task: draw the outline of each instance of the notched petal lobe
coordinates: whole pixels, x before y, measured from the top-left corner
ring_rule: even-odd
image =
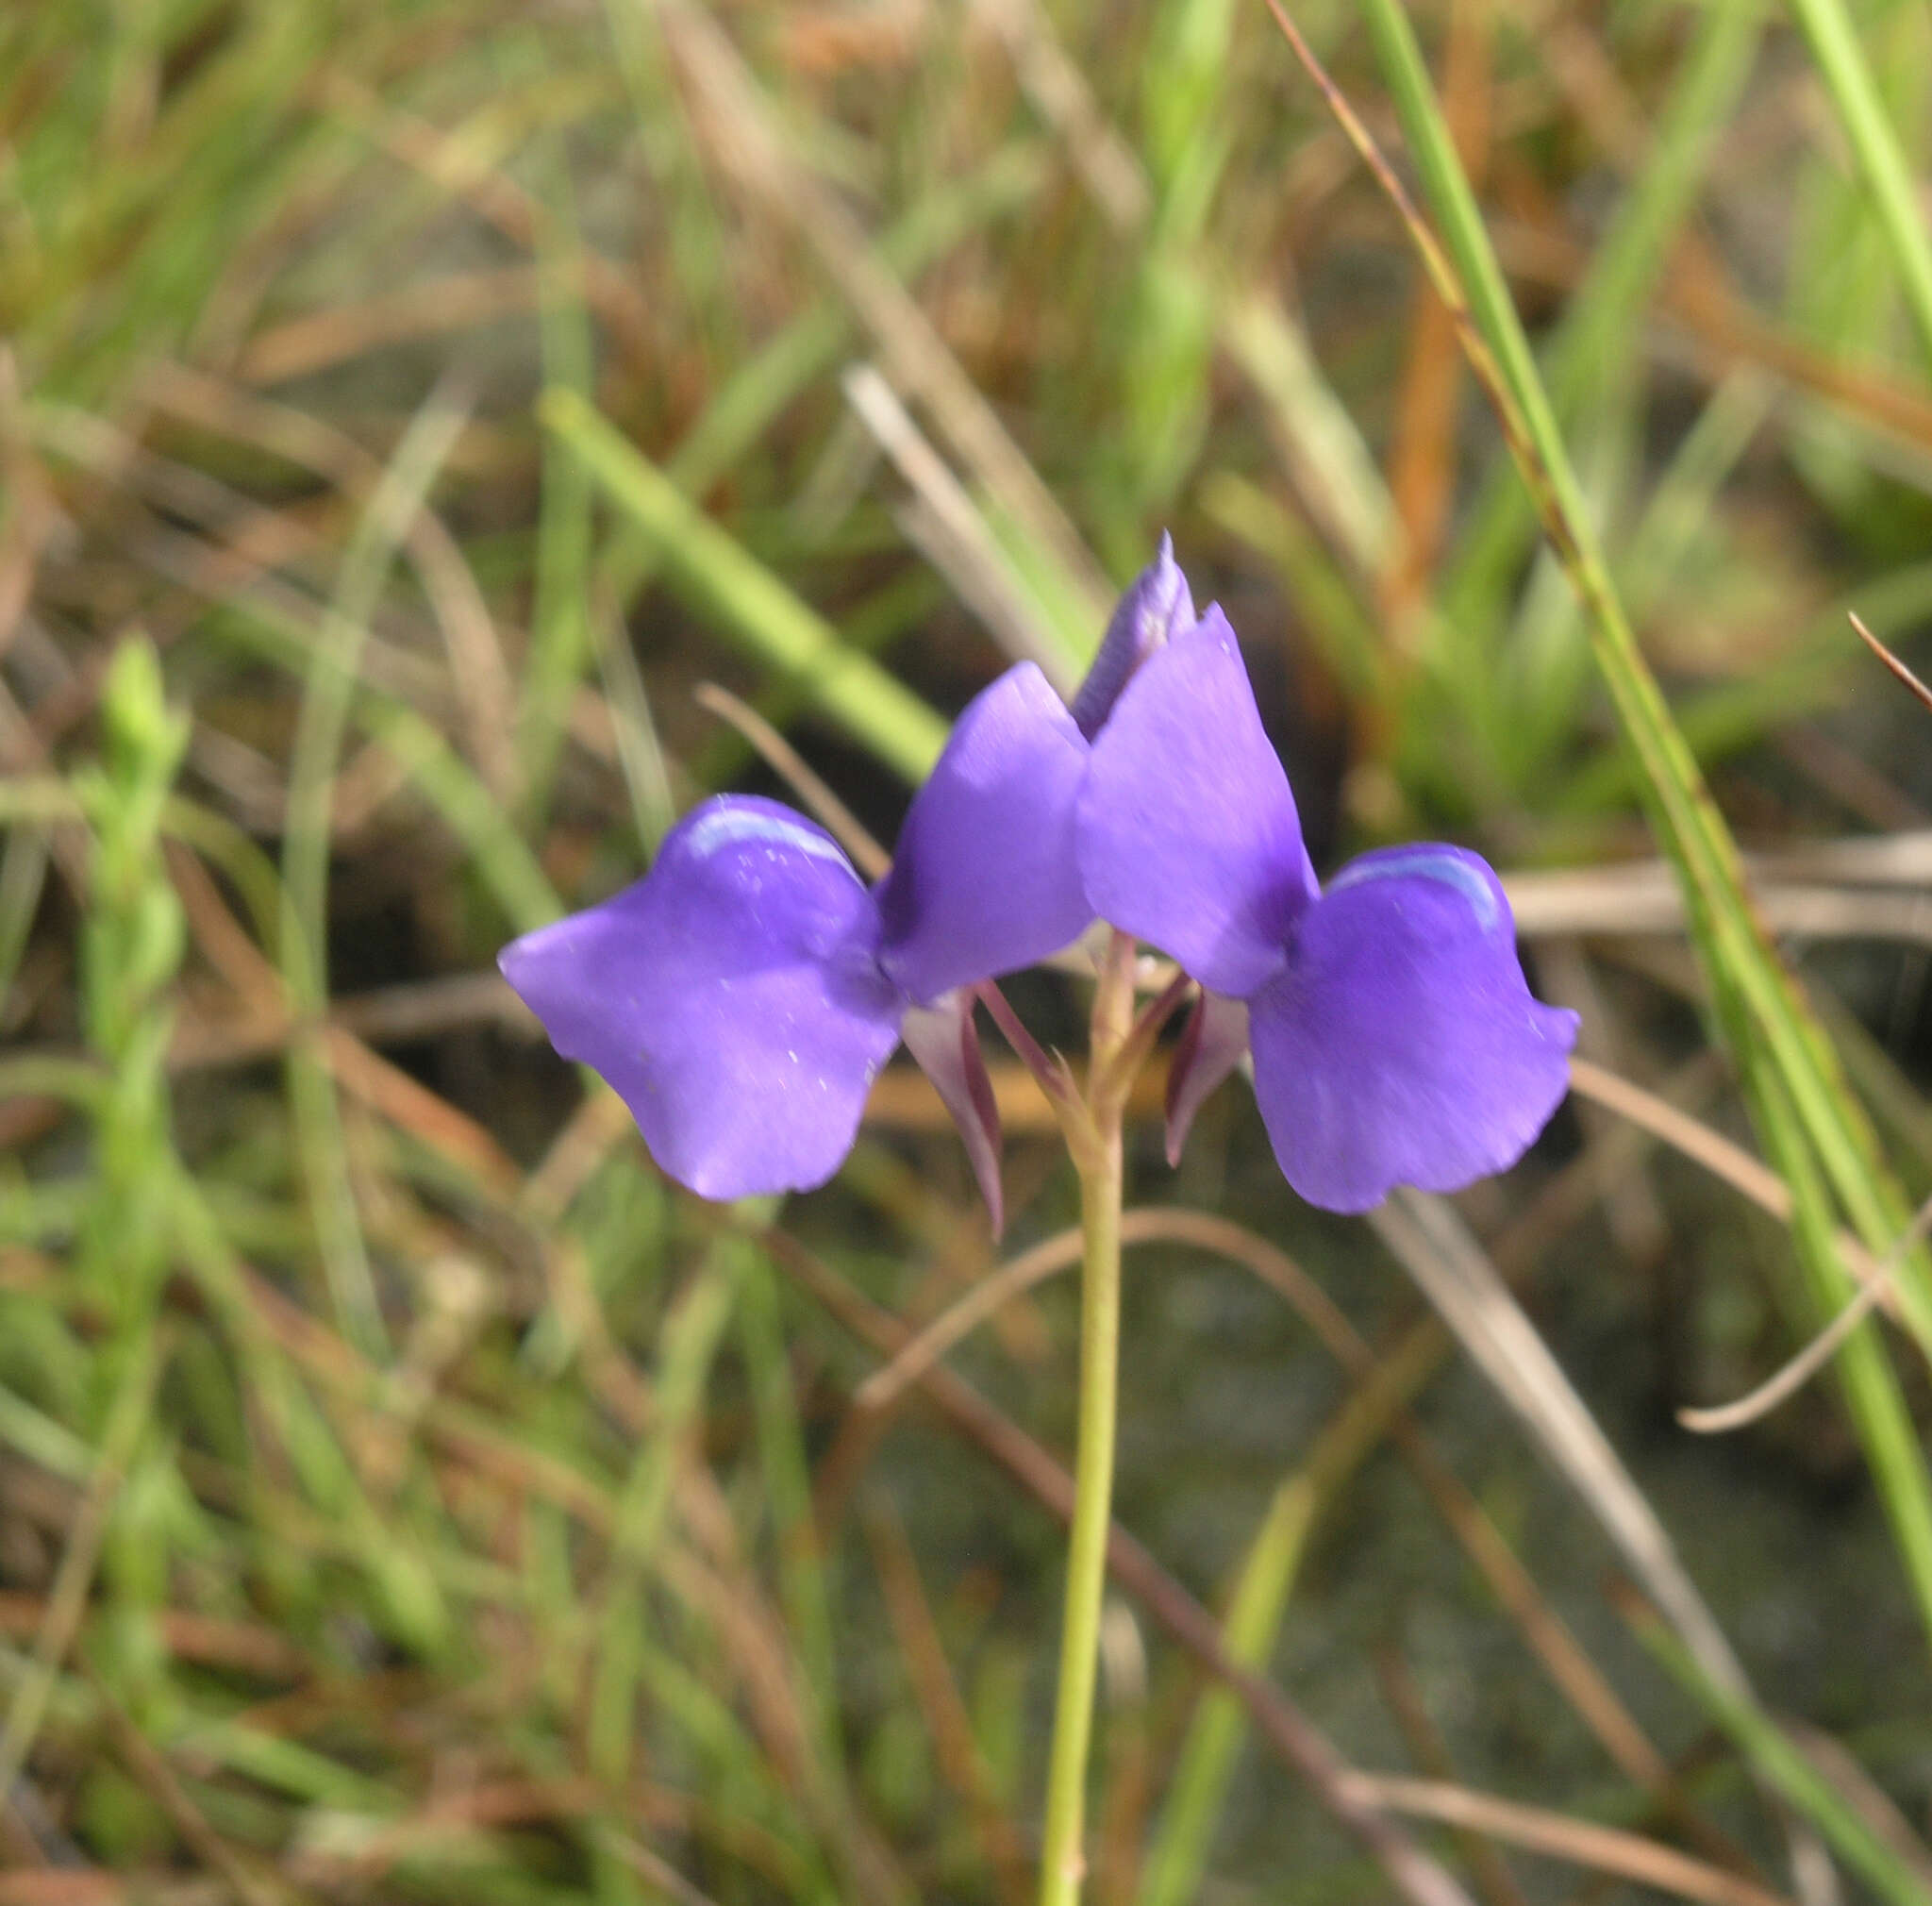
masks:
[[[707,1198],[729,1198],[818,1186],[834,1173],[852,1145],[871,1079],[897,1044],[901,1000],[877,968],[877,914],[873,898],[829,836],[776,802],[724,796],[703,804],[670,832],[649,875],[606,902],[518,940],[499,957],[507,979],[542,1021],[559,1053],[594,1067],[628,1105],[655,1159],[672,1177]]]
[[[1511,1165],[1532,1143],[1565,1094],[1577,1017],[1539,1003],[1528,992],[1515,946],[1513,920],[1500,884],[1481,857],[1454,847],[1425,844],[1368,854],[1343,869],[1297,926],[1286,969],[1250,1002],[1256,1094],[1279,1162],[1291,1185],[1312,1203],[1346,1212],[1369,1209],[1398,1183],[1443,1193]]]

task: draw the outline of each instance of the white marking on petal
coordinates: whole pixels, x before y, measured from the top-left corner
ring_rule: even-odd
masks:
[[[707,857],[725,847],[748,842],[789,847],[813,858],[828,861],[851,871],[845,856],[834,843],[804,823],[756,810],[722,808],[705,815],[689,830],[685,844],[692,856]]]
[[[1400,851],[1351,863],[1335,876],[1325,890],[1330,894],[1374,880],[1405,878],[1429,878],[1455,889],[1469,904],[1485,933],[1497,925],[1498,911],[1494,892],[1479,872],[1458,856],[1438,849],[1424,847],[1407,852]]]

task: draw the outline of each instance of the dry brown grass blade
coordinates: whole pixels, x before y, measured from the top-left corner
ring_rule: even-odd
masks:
[[[877,880],[890,867],[891,856],[775,727],[730,691],[707,680],[692,688],[693,700],[736,729],[839,843],[867,879]]]
[[[521,264],[493,270],[447,274],[352,304],[335,306],[284,321],[251,337],[234,367],[234,375],[250,384],[271,384],[308,376],[373,350],[483,325],[505,316],[535,312],[542,286],[535,267]]]
[[[1007,1303],[1079,1262],[1083,1243],[1078,1229],[1070,1227],[1039,1243],[974,1284],[965,1296],[943,1312],[862,1382],[853,1396],[855,1407],[874,1413],[890,1409],[907,1388],[920,1381],[953,1347]],[[1143,1214],[1128,1213],[1123,1219],[1123,1243],[1136,1242],[1134,1220]]]
[[[315,1664],[300,1646],[267,1626],[208,1616],[190,1610],[169,1609],[156,1613],[158,1635],[170,1654],[184,1662],[271,1680],[303,1680],[313,1672]],[[13,1639],[31,1639],[47,1614],[45,1599],[25,1594],[0,1591],[0,1633]]]
[[[465,1028],[493,1025],[519,1035],[535,1036],[535,1017],[494,971],[453,974],[339,997],[331,1004],[326,1023],[368,1045],[409,1044]],[[168,1056],[171,1070],[181,1071],[245,1062],[284,1050],[294,1028],[272,1004],[240,1018],[217,1017],[199,1012],[183,1012]],[[202,951],[212,954],[208,941],[201,940]],[[225,967],[222,976],[235,983]]]
[[[400,526],[400,540],[415,568],[441,634],[447,658],[449,693],[462,718],[469,757],[496,798],[507,801],[514,788],[514,688],[495,621],[454,535],[437,513],[425,504]],[[142,397],[185,421],[292,461],[333,483],[353,502],[376,493],[384,465],[348,436],[303,411],[185,365],[161,361],[149,369],[142,385]]]
[[[1648,1838],[1444,1782],[1358,1773],[1350,1776],[1350,1787],[1380,1807],[1442,1822],[1709,1906],[1790,1906],[1780,1895]]]
[[[1425,603],[1446,533],[1456,477],[1458,397],[1462,388],[1462,360],[1452,315],[1425,280],[1413,291],[1409,329],[1390,455],[1389,487],[1404,533],[1391,544],[1392,560],[1379,585],[1383,608],[1398,635]],[[1492,29],[1488,0],[1456,0],[1450,8],[1443,81],[1444,109],[1453,138],[1473,189],[1480,192],[1488,169],[1491,109],[1490,41]]]
[[[1824,1367],[1849,1335],[1891,1292],[1890,1280],[1906,1252],[1932,1228],[1932,1199],[1928,1199],[1877,1268],[1880,1274],[1872,1278],[1822,1330],[1774,1375],[1731,1404],[1713,1408],[1678,1410],[1677,1418],[1682,1427],[1702,1433],[1724,1432],[1746,1426],[1778,1407]]]
[[[1032,1890],[1031,1862],[1017,1829],[1002,1809],[975,1738],[972,1719],[954,1676],[905,1529],[887,1499],[870,1500],[861,1518],[891,1622],[942,1776],[972,1819],[985,1858],[1008,1906],[1023,1906]]]
[[[1641,862],[1594,870],[1570,870],[1510,875],[1505,883],[1522,937],[1682,935],[1686,925],[1683,905],[1662,862]],[[1858,886],[1849,872],[1840,885],[1783,878],[1760,862],[1748,861],[1762,919],[1774,933],[1813,939],[1872,939],[1932,945],[1932,910],[1922,892],[1888,892],[1891,879]],[[1920,833],[1893,856],[1924,855],[1924,836]]]
[[[1374,1656],[1377,1680],[1385,1704],[1396,1721],[1413,1760],[1433,1783],[1458,1787],[1446,1744],[1429,1713],[1423,1693],[1400,1650],[1392,1643],[1375,1647]],[[1458,1826],[1457,1835],[1465,1860],[1489,1906],[1529,1906],[1516,1877],[1491,1840],[1471,1827]]]
[[[1792,1209],[1790,1190],[1777,1175],[1720,1132],[1641,1087],[1586,1060],[1572,1058],[1571,1088],[1644,1129],[1728,1184],[1780,1223],[1789,1224]],[[1865,1287],[1874,1289],[1873,1301],[1890,1314],[1897,1313],[1890,1269],[1848,1233],[1840,1232],[1839,1244],[1845,1261]]]
[[[1006,46],[1026,96],[1059,136],[1072,164],[1116,232],[1125,237],[1141,229],[1151,210],[1151,192],[1136,153],[1107,119],[1082,72],[1060,46],[1053,25],[1037,0],[972,0],[973,12],[991,26]]]
[[[1901,683],[1928,710],[1932,710],[1932,691],[1883,643],[1869,628],[1855,611],[1848,618],[1854,630],[1865,644]]]
[[[302,1025],[288,1015],[280,974],[234,918],[212,878],[195,856],[172,844],[167,851],[170,874],[194,940],[244,1002],[239,1050],[232,1043],[225,1058],[281,1049],[297,1038],[319,1036],[325,1063],[340,1086],[400,1129],[408,1132],[501,1197],[509,1198],[523,1182],[521,1172],[484,1126],[375,1053],[348,1027],[334,1020]],[[192,1043],[183,1058],[171,1054],[173,1063],[194,1062]]]
[[[841,380],[850,409],[913,493],[911,503],[895,513],[900,526],[1011,660],[1036,662],[1066,700],[1073,698],[1080,674],[1050,629],[1043,626],[1014,579],[995,539],[963,485],[924,434],[886,378],[871,364],[848,366]]]
[[[146,1876],[129,1877],[92,1868],[49,1867],[36,1870],[0,1871],[0,1906],[227,1906],[233,1896],[227,1882],[219,1879],[194,1878],[174,1882],[158,1882]]]

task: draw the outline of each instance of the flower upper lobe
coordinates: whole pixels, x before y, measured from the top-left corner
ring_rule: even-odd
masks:
[[[1368,855],[1343,868],[1324,894],[1315,882],[1286,777],[1264,733],[1232,629],[1212,607],[1194,631],[1177,637],[1135,672],[1097,736],[1079,810],[1079,859],[1090,899],[1106,919],[1171,954],[1211,993],[1246,1004],[1257,1101],[1284,1175],[1309,1202],[1345,1212],[1373,1207],[1397,1183],[1447,1191],[1515,1162],[1564,1095],[1575,1015],[1542,1006],[1529,995],[1516,952],[1512,919],[1499,882],[1481,858],[1451,846],[1421,845]],[[1206,1073],[1175,1094],[1171,1152],[1211,1076]],[[1210,1008],[1222,1023],[1219,1056],[1201,1062],[1225,1070],[1230,1014]]]

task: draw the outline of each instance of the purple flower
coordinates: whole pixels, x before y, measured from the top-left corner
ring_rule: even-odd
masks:
[[[1073,717],[1033,664],[1005,673],[969,705],[908,814],[892,870],[868,890],[830,835],[787,808],[760,798],[722,796],[703,803],[669,833],[648,876],[608,901],[519,939],[499,956],[505,977],[538,1015],[560,1054],[594,1067],[627,1103],[656,1161],[677,1181],[712,1199],[815,1187],[832,1176],[852,1146],[872,1079],[903,1037],[958,1119],[996,1227],[1000,1216],[997,1119],[972,1023],[972,984],[1033,963],[1076,938],[1091,920],[1074,854],[1074,811],[1089,751]]]
[[[1175,1159],[1197,1105],[1252,1046],[1257,1100],[1288,1181],[1309,1202],[1344,1212],[1370,1209],[1398,1183],[1446,1192],[1515,1162],[1562,1099],[1577,1018],[1531,997],[1517,956],[1511,912],[1494,872],[1474,853],[1433,843],[1372,852],[1344,866],[1323,892],[1307,855],[1289,782],[1263,729],[1232,628],[1213,607],[1142,661],[1095,723],[1089,769],[1078,805],[1078,858],[1088,899],[1098,915],[1168,953],[1204,986],[1204,999],[1184,1036],[1170,1085],[1169,1154]]]

